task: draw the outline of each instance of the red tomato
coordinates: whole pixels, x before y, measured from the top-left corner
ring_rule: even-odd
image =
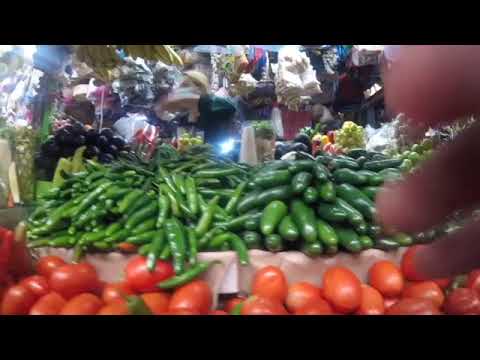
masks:
[[[299,309],[305,307],[309,303],[317,301],[322,299],[320,293],[320,289],[312,284],[305,282],[299,282],[292,285],[288,288],[288,292],[286,300],[286,306],[290,313],[295,313]]]
[[[288,315],[288,313],[284,306],[277,300],[271,298],[258,296],[252,296],[246,300],[242,306],[241,315]]]
[[[39,299],[33,306],[30,310],[29,315],[58,315],[67,302],[60,294],[54,292],[50,292]]]
[[[452,280],[451,278],[441,278],[439,279],[433,279],[432,281],[436,283],[441,289],[447,289],[449,286]]]
[[[438,308],[433,301],[426,299],[405,298],[400,300],[395,304],[390,307],[386,310],[386,315],[442,315]]]
[[[125,301],[121,300],[116,300],[118,301],[113,301],[108,304],[104,306],[98,311],[97,315],[130,315],[130,313]]]
[[[50,277],[49,283],[52,290],[58,293],[67,299],[69,299],[81,293],[92,292],[97,289],[99,281],[96,272],[92,269],[83,264],[72,264],[70,265],[65,265],[58,268],[53,271]]]
[[[45,295],[49,292],[49,287],[48,280],[44,276],[38,275],[33,275],[23,279],[19,284],[27,288],[38,297],[41,297]]]
[[[246,298],[237,297],[236,297],[229,299],[225,304],[224,309],[227,313],[231,313],[236,306],[246,300],[244,299]]]
[[[344,314],[353,312],[358,309],[361,303],[361,283],[354,273],[348,269],[343,267],[330,267],[325,273],[323,279],[323,294],[326,300],[331,304],[332,304],[337,311]]]
[[[146,292],[153,292],[159,289],[155,286],[160,282],[174,276],[174,271],[173,267],[170,263],[158,260],[153,273],[148,270],[145,257],[137,256],[128,263],[126,267],[126,281],[128,285],[133,291],[141,293]]]
[[[226,311],[220,310],[213,310],[215,311],[211,311],[207,314],[210,315],[229,315]]]
[[[471,272],[468,277],[467,283],[466,287],[474,290],[480,293],[480,269],[478,269]]]
[[[60,315],[95,315],[102,307],[104,305],[100,298],[92,294],[88,293],[82,293],[70,299],[65,305],[60,312]]]
[[[118,300],[125,301],[125,296],[134,294],[133,292],[128,286],[125,282],[116,283],[108,284],[103,288],[102,295],[102,300],[107,304],[118,301]]]
[[[320,298],[308,303],[302,307],[300,307],[293,313],[296,315],[333,315],[335,314],[330,304],[324,300]]]
[[[170,311],[167,313],[161,315],[201,315],[199,312],[191,309],[177,309],[175,310]]]
[[[402,293],[404,286],[404,279],[402,274],[399,268],[395,264],[390,261],[379,261],[372,266],[369,271],[369,281],[370,285],[379,291],[383,296],[388,297],[394,297],[398,296]]]
[[[410,281],[420,281],[425,280],[418,273],[415,269],[414,260],[415,255],[418,250],[425,245],[415,245],[410,247],[409,247],[402,257],[401,268],[403,274],[406,279]]]
[[[258,296],[271,298],[277,300],[281,303],[284,303],[287,296],[288,290],[288,286],[286,278],[283,272],[278,267],[272,266],[268,266],[257,271],[253,280],[252,287],[252,294]]]
[[[157,292],[155,293],[144,293],[141,297],[147,306],[154,315],[160,315],[168,311],[170,299],[170,295],[166,293]]]
[[[454,315],[462,315],[471,314],[480,315],[480,298],[478,294],[475,290],[467,288],[457,288],[448,296],[445,302],[444,309],[447,314]]]
[[[213,295],[208,283],[202,280],[196,280],[192,282],[176,289],[170,301],[169,308],[169,312],[174,312],[178,310],[192,310],[201,314],[205,314],[209,312],[213,301]]]
[[[33,292],[27,288],[23,286],[19,285],[14,285],[5,291],[2,301],[0,313],[4,315],[26,315],[34,304],[37,298]]]
[[[385,313],[385,308],[384,299],[378,290],[366,284],[362,284],[362,298],[360,306],[356,313],[358,315],[381,315]]]
[[[384,308],[387,309],[394,305],[395,304],[401,299],[398,298],[384,298]]]
[[[54,270],[64,265],[66,265],[66,262],[61,258],[57,256],[47,256],[40,258],[37,264],[36,269],[37,273],[47,278],[48,279],[53,271]]]
[[[433,301],[437,307],[441,307],[445,301],[445,297],[442,290],[435,282],[431,281],[425,281],[412,284],[406,288],[403,294],[403,298],[408,298],[427,299]]]

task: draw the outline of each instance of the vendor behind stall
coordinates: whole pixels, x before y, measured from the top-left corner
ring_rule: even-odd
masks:
[[[223,142],[233,135],[234,123],[233,119],[236,111],[236,107],[230,99],[209,94],[209,87],[207,77],[203,74],[197,71],[188,71],[184,73],[185,79],[180,88],[170,94],[161,104],[163,109],[170,112],[188,112],[188,122],[193,123],[197,127],[204,132],[205,142],[217,147]]]

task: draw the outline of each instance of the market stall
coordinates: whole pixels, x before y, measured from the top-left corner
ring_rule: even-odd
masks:
[[[427,232],[409,234],[392,231],[377,222],[375,200],[385,183],[400,181],[420,168],[434,153],[436,146],[464,130],[449,128],[450,132],[425,130],[415,138],[406,133],[403,116],[388,124],[375,120],[376,129],[359,120],[372,103],[381,108],[382,91],[363,93],[381,80],[377,77],[381,49],[358,46],[279,47],[249,46],[90,45],[50,47],[41,45],[32,64],[21,69],[23,79],[9,79],[20,95],[3,105],[0,144],[5,154],[0,165],[1,194],[0,249],[1,313],[6,314],[325,314],[401,314],[413,297],[423,314],[456,313],[450,295],[459,287],[473,289],[477,273],[463,274],[455,279],[423,281],[414,277],[409,260],[415,249],[461,227],[462,214]],[[208,121],[228,124],[220,137]],[[357,105],[358,112],[334,112]],[[314,110],[325,109],[318,118]]]

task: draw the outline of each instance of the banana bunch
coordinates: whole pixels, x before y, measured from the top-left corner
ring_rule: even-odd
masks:
[[[111,45],[79,45],[76,50],[76,55],[78,60],[84,63],[93,70],[100,79],[107,82],[111,79],[111,70],[122,64],[122,59],[117,55],[115,47]]]
[[[133,58],[141,58],[146,60],[155,61],[160,61],[168,65],[183,66],[183,61],[173,48],[168,45],[116,45],[125,51],[127,55]]]

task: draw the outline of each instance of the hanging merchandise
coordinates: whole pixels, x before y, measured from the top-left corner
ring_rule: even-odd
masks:
[[[305,53],[301,52],[296,48],[285,47],[280,53],[279,56],[278,68],[275,81],[276,87],[276,92],[279,103],[286,105],[289,110],[299,111],[301,105],[313,95],[321,94],[320,84],[317,79],[315,71],[310,64],[310,60]]]

